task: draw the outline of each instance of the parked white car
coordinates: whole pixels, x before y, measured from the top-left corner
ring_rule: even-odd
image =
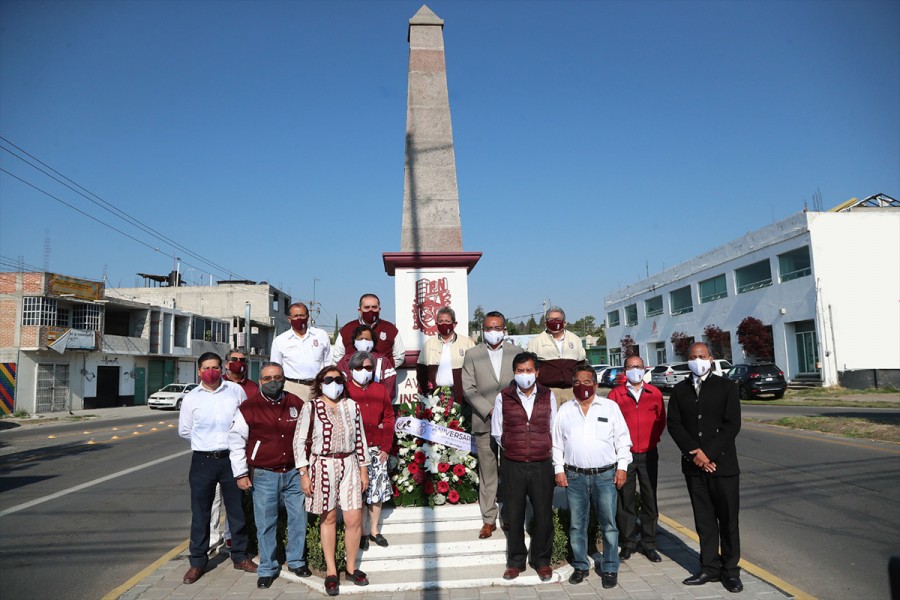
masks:
[[[199,384],[194,383],[182,384],[184,383],[174,383],[168,385],[151,395],[148,401],[148,406],[152,409],[161,409],[166,408],[180,410],[183,398]]]

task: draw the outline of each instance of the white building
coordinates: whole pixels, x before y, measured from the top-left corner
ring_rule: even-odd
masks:
[[[711,323],[731,335],[723,353],[735,363],[751,361],[738,342],[737,327],[745,317],[753,316],[772,328],[775,361],[789,379],[812,379],[827,385],[854,387],[900,385],[900,202],[882,194],[859,201],[851,200],[827,212],[801,212],[615,292],[605,297],[607,336],[612,364],[622,363],[619,341],[630,335],[648,365],[678,360],[671,339],[673,333],[681,332],[697,341],[705,341],[704,328]]]

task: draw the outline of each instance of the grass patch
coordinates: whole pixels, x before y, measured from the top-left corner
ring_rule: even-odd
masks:
[[[900,408],[900,392],[891,388],[885,388],[861,390],[851,390],[835,386],[827,388],[791,389],[787,390],[784,398],[778,400],[772,399],[744,400],[741,404],[754,405],[791,406],[817,406],[840,407],[873,408]]]
[[[846,437],[900,443],[900,417],[888,417],[866,418],[851,417],[809,416],[784,417],[774,421],[760,421],[770,424],[797,429],[810,430],[840,435]]]
[[[852,400],[837,398],[786,398],[779,400],[742,400],[740,404],[747,405],[790,406],[834,407],[855,408],[889,408],[896,409],[900,408],[900,399],[895,401],[891,400]]]

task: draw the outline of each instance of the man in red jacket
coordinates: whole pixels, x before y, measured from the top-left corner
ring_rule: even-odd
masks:
[[[269,588],[280,570],[276,555],[276,536],[279,505],[282,501],[287,511],[288,527],[286,555],[289,570],[299,577],[310,577],[311,573],[303,557],[305,544],[307,517],[300,482],[301,476],[295,466],[293,439],[303,400],[293,394],[283,391],[285,380],[283,368],[278,363],[268,362],[261,368],[259,392],[242,403],[236,412],[228,437],[232,472],[240,490],[252,490],[253,503],[259,551],[258,588]]]
[[[657,446],[666,425],[666,414],[662,393],[655,386],[644,383],[644,362],[639,356],[629,356],[625,362],[625,382],[612,390],[608,397],[618,404],[625,419],[632,441],[632,461],[628,467],[626,482],[619,490],[616,522],[620,535],[619,539],[621,548],[620,560],[628,560],[636,550],[638,538],[637,524],[636,485],[639,484],[641,499],[640,517],[641,525],[640,537],[643,554],[652,562],[658,562],[662,560],[656,548],[656,532],[658,520],[657,496],[658,456]]]

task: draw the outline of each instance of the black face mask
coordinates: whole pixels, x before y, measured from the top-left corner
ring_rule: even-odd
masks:
[[[260,388],[264,395],[271,399],[278,399],[283,391],[285,382],[273,380],[263,383]]]

